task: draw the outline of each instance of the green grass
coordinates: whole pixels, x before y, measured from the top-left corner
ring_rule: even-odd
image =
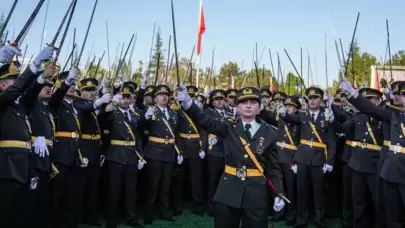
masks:
[[[198,216],[194,214],[187,210],[180,216],[175,217],[176,221],[174,222],[169,222],[157,220],[156,219],[152,225],[145,226],[148,228],[213,228],[213,218],[206,216]],[[328,220],[327,228],[336,228],[340,227],[339,220],[335,219],[331,219],[333,220]],[[286,228],[292,226],[286,226],[284,220],[275,224],[274,228]],[[130,228],[129,226],[121,225],[120,228]],[[80,228],[90,228],[90,226],[80,226]],[[315,227],[313,224],[308,227]],[[269,222],[269,227],[271,227],[271,222]]]

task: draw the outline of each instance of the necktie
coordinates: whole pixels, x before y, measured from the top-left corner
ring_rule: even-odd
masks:
[[[312,112],[311,117],[314,123],[316,121],[315,118],[315,114],[313,113]]]
[[[129,116],[128,112],[124,112],[124,114],[126,118],[127,121],[130,122]]]
[[[163,113],[165,118],[168,119],[166,109],[163,109]]]
[[[249,142],[251,139],[251,135],[250,130],[252,126],[249,124],[245,124],[245,132],[248,137]]]
[[[220,112],[222,117],[225,117],[225,113],[222,111]]]

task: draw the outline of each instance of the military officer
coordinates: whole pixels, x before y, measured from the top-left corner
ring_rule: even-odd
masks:
[[[47,47],[42,50],[29,65],[23,74],[19,76],[19,63],[9,60],[21,55],[20,51],[17,47],[6,45],[0,48],[0,125],[2,126],[0,132],[0,227],[26,227],[28,222],[24,209],[27,202],[25,201],[27,189],[36,187],[37,178],[30,178],[30,158],[32,139],[32,134],[31,125],[26,114],[27,110],[18,99],[33,82],[37,80],[37,73],[41,70],[42,63],[50,59],[54,51],[53,47]],[[47,144],[38,142],[38,146],[45,149]]]
[[[236,94],[237,90],[235,89],[228,89],[226,92],[226,108],[228,112],[233,114],[234,117],[236,114],[236,102],[235,104]]]
[[[134,90],[133,86],[126,84],[119,86],[120,90],[113,98],[113,103],[107,107],[107,112],[102,114],[107,119],[106,123],[106,127],[110,132],[110,146],[106,154],[106,158],[108,174],[107,175],[108,184],[106,208],[106,222],[107,228],[117,228],[119,224],[120,212],[120,200],[124,198],[124,207],[125,217],[127,225],[134,227],[142,227],[139,223],[135,216],[137,188],[138,169],[142,169],[146,162],[143,156],[142,136],[139,132],[138,128],[140,125],[140,116],[132,112],[129,108],[132,102]]]
[[[269,107],[272,95],[272,92],[267,88],[263,88],[260,90],[261,94],[261,103],[263,107]]]
[[[178,96],[178,100],[182,102],[182,106],[194,121],[200,123],[201,127],[217,135],[223,139],[225,147],[225,171],[220,180],[215,195],[216,206],[214,222],[215,227],[221,227],[238,228],[242,222],[242,227],[267,227],[268,192],[266,182],[266,176],[271,181],[275,189],[277,196],[274,202],[274,209],[277,211],[281,210],[285,204],[283,198],[282,176],[275,151],[277,134],[270,126],[261,121],[256,119],[256,115],[260,112],[260,92],[256,88],[250,87],[244,88],[238,91],[236,102],[240,118],[240,120],[233,123],[217,119],[204,113],[194,104],[185,87],[184,86]]]
[[[306,227],[308,218],[308,204],[309,192],[308,183],[312,183],[313,189],[313,194],[315,210],[315,221],[318,227],[325,227],[324,215],[325,211],[324,182],[324,174],[332,171],[336,152],[335,131],[333,123],[334,117],[333,112],[322,108],[320,106],[324,93],[322,90],[316,87],[309,87],[305,93],[308,99],[308,111],[295,116],[285,115],[286,111],[282,106],[279,111],[284,120],[290,123],[295,124],[300,126],[300,135],[301,139],[294,157],[294,164],[292,168],[297,170],[297,189],[298,193],[297,200],[297,216],[296,227]]]
[[[202,206],[203,202],[202,187],[202,164],[201,159],[204,159],[205,153],[202,147],[202,143],[200,135],[200,130],[198,124],[193,121],[184,111],[178,110],[177,117],[178,115],[178,125],[177,129],[178,133],[177,144],[179,148],[183,153],[184,161],[180,166],[178,172],[176,172],[176,185],[179,185],[174,190],[174,203],[175,211],[178,215],[182,211],[183,191],[182,192],[184,174],[187,173],[190,179],[192,197],[194,204],[193,212],[199,215],[202,215]],[[188,93],[194,100],[199,88],[195,86],[187,86]]]
[[[145,224],[152,224],[154,217],[153,207],[158,196],[161,202],[160,209],[161,217],[165,220],[170,221],[174,221],[174,220],[170,212],[169,197],[170,193],[170,186],[172,178],[172,172],[174,163],[177,156],[177,161],[180,165],[183,160],[181,153],[175,142],[176,129],[178,121],[177,115],[168,107],[170,88],[166,85],[160,85],[155,87],[153,94],[156,105],[147,109],[145,116],[149,133],[147,144],[145,147],[145,156],[148,161],[148,164],[146,168],[148,177],[147,182],[147,188],[148,190],[145,201],[146,213]]]

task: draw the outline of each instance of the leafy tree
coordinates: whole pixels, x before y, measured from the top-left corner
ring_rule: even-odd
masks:
[[[392,56],[392,65],[396,65],[405,66],[405,51],[403,50],[401,50],[399,51]],[[385,64],[390,64],[388,63],[387,63]]]

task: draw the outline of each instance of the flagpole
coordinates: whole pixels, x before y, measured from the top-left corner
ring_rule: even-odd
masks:
[[[201,54],[198,50],[197,53],[197,64],[196,81],[196,87],[199,88],[199,76],[200,72],[199,71],[201,63]],[[202,0],[200,0],[199,15],[198,22],[199,20],[199,29],[197,41],[197,48],[199,44],[198,42],[202,42],[201,41],[199,37],[201,36],[200,33],[201,22],[202,10]]]

